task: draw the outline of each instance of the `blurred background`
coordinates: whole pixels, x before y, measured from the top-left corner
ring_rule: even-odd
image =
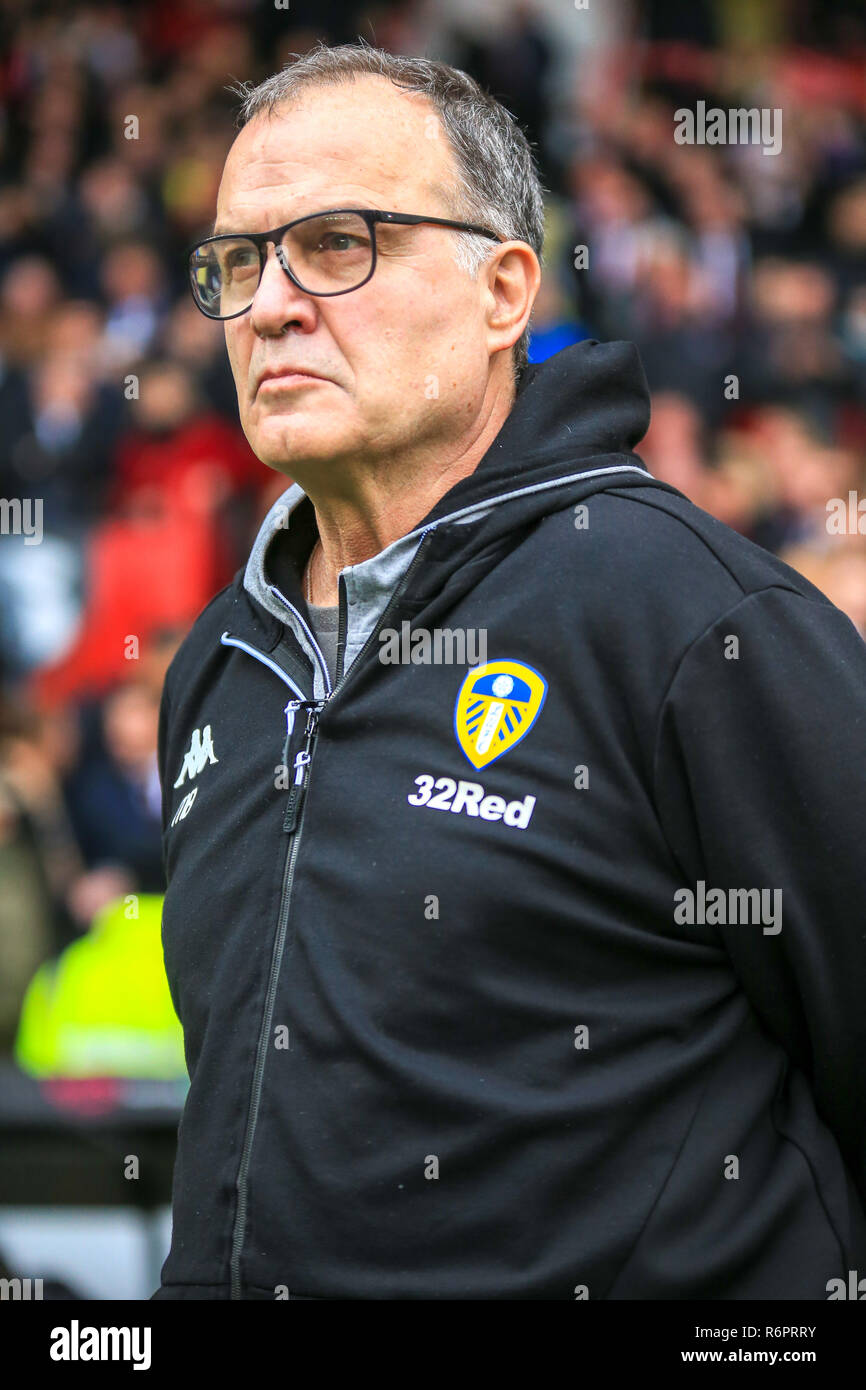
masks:
[[[866,10],[862,0],[433,0],[361,5],[335,0],[135,0],[131,4],[4,0],[0,9],[0,1278],[41,1278],[43,1297],[149,1298],[167,1249],[173,1141],[187,1083],[180,1032],[162,971],[159,931],[162,879],[155,747],[160,690],[166,666],[195,616],[245,559],[261,518],[288,482],[256,461],[241,433],[221,328],[198,313],[186,289],[184,249],[209,227],[236,106],[228,82],[265,76],[316,42],[366,41],[396,52],[442,58],[472,73],[518,117],[536,146],[548,207],[544,279],[531,324],[535,362],[582,338],[629,339],[639,346],[653,393],[652,426],[639,451],[653,473],[802,572],[866,631],[866,434]],[[782,146],[677,144],[674,111],[698,105],[781,109]]]

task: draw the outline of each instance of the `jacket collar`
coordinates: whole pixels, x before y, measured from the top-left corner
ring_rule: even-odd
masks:
[[[615,482],[651,482],[644,463],[630,451],[647,430],[650,408],[647,383],[636,347],[632,343],[586,340],[524,370],[512,410],[475,471],[451,487],[414,529],[371,558],[340,571],[348,601],[344,670],[370,636],[428,531],[441,532],[454,561],[480,536],[485,540],[565,503],[576,486],[584,494]],[[319,652],[301,590],[300,576],[317,534],[313,506],[301,487],[294,483],[274,504],[263,521],[243,574],[243,587],[255,602],[292,631],[314,667],[318,698],[325,689]],[[268,570],[268,552],[279,534],[291,562],[281,590]],[[441,543],[436,549],[440,569],[446,551]],[[496,511],[495,525],[482,525]]]

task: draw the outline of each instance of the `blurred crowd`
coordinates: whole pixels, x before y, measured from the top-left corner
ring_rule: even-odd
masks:
[[[549,208],[544,281],[533,318],[533,361],[587,337],[636,341],[653,391],[653,424],[639,451],[653,473],[805,573],[866,632],[866,454],[866,15],[860,3],[770,0],[609,0],[601,14],[549,0],[463,4],[432,0],[362,6],[337,0],[152,0],[125,4],[6,0],[0,19],[0,779],[0,1054],[11,1051],[24,992],[35,971],[85,934],[106,904],[163,889],[155,755],[163,672],[194,616],[244,561],[261,517],[288,483],[255,460],[240,429],[221,327],[200,316],[187,291],[184,249],[210,228],[222,164],[236,127],[231,80],[262,77],[317,41],[366,40],[393,50],[441,57],[472,72],[520,118],[536,145]],[[709,106],[781,108],[782,150],[769,156],[757,145],[676,144],[673,112],[701,100]],[[12,525],[14,502],[42,501],[39,539]],[[828,525],[831,500],[844,500],[846,525]]]

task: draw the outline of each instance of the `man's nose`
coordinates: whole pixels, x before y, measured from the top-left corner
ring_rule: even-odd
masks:
[[[250,322],[253,329],[259,336],[269,336],[279,334],[290,323],[296,323],[299,327],[309,329],[315,326],[317,312],[314,299],[296,286],[284,269],[274,247],[269,245],[264,269],[250,309]]]

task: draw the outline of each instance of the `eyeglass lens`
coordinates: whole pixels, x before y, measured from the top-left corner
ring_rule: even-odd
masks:
[[[305,291],[325,294],[348,290],[361,284],[369,275],[372,263],[373,247],[370,229],[363,217],[350,213],[326,214],[303,220],[285,232],[278,253]],[[205,242],[193,251],[190,264],[193,290],[202,309],[212,317],[225,318],[242,312],[251,305],[261,277],[261,261],[257,244],[241,235]]]

